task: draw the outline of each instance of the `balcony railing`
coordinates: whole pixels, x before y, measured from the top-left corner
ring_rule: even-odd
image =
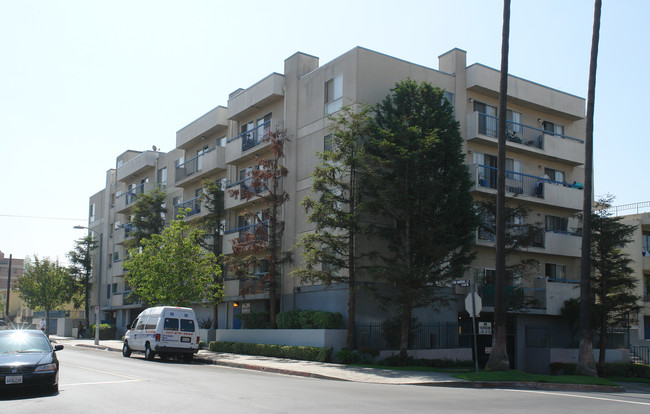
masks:
[[[231,189],[239,185],[239,199],[245,199],[247,193],[259,194],[268,189],[264,183],[258,186],[253,185],[253,177],[249,177],[227,185],[225,189]],[[260,179],[258,182],[262,182]]]
[[[244,242],[248,239],[249,235],[254,235],[256,240],[261,241],[268,241],[268,219],[260,223],[256,223],[238,228],[225,231],[225,235],[231,234],[238,233],[238,238],[239,242]]]
[[[204,155],[214,150],[218,147],[215,146],[192,158],[179,165],[175,167],[175,181],[178,182],[188,177],[197,172],[201,171],[203,166],[203,161]]]
[[[523,124],[511,121],[506,121],[506,140],[512,142],[531,146],[542,149],[544,148],[544,135],[549,135],[564,139],[572,140],[581,143],[585,141],[564,135],[555,133]],[[498,137],[497,133],[498,117],[482,113],[478,113],[478,133],[492,137]]]
[[[181,209],[191,209],[186,213],[185,217],[188,217],[197,214],[201,213],[201,205],[200,201],[200,196],[178,204],[174,206],[174,214],[176,218],[179,214]]]
[[[267,121],[253,129],[245,132],[230,139],[226,142],[230,143],[230,142],[241,138],[242,142],[242,152],[252,148],[269,139],[270,135],[270,131],[271,121]]]
[[[144,193],[144,187],[144,183],[138,186],[131,189],[117,197],[125,197],[125,203],[127,206],[132,203],[136,201],[139,195]]]
[[[511,171],[506,171],[506,191],[511,193],[525,195],[535,197],[544,198],[544,184],[550,184],[578,189],[582,189],[582,185],[574,183],[572,185],[566,182],[555,181],[548,178],[535,176]],[[497,168],[483,165],[477,165],[478,180],[477,184],[481,187],[485,187],[495,189],[497,188]]]

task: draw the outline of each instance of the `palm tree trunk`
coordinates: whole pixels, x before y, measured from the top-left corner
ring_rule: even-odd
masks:
[[[586,125],[585,148],[585,179],[583,197],[583,225],[581,265],[580,314],[580,342],[577,368],[576,372],[582,375],[597,376],[593,353],[593,339],[591,319],[591,301],[592,297],[591,290],[591,223],[593,192],[593,132],[594,110],[597,60],[601,10],[601,0],[595,0],[589,78]]]
[[[496,263],[494,317],[494,328],[492,351],[486,366],[487,370],[506,370],[510,368],[507,352],[506,341],[506,330],[505,281],[506,265],[505,238],[506,216],[505,182],[506,150],[506,121],[508,60],[509,42],[510,0],[504,0],[501,60],[501,70],[498,121],[497,200],[496,223]]]

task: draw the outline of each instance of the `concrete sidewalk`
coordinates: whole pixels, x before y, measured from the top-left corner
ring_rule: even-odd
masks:
[[[267,357],[213,352],[201,349],[195,356],[195,361],[210,364],[282,374],[316,378],[379,384],[440,386],[470,388],[490,388],[529,389],[563,391],[616,392],[625,392],[624,388],[620,387],[572,384],[557,384],[522,382],[476,382],[460,380],[447,373],[406,371],[357,367],[339,364],[304,361]],[[79,339],[67,337],[49,336],[53,341],[63,345],[85,347],[117,352],[121,352],[122,346],[122,341],[116,340],[101,340],[97,347],[92,339]]]

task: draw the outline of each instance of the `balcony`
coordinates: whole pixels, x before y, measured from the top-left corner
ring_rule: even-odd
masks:
[[[240,300],[245,298],[252,299],[262,299],[267,298],[270,290],[268,284],[260,279],[250,278],[251,279],[240,280],[236,279],[232,280],[225,280],[224,285],[224,298],[227,300]]]
[[[226,135],[228,126],[228,109],[222,106],[218,106],[196,120],[187,125],[176,133],[176,147],[185,150],[190,149],[198,145],[208,137],[219,137],[221,134]]]
[[[530,246],[522,249],[522,250],[534,253],[554,255],[574,257],[581,257],[581,237],[573,233],[568,232],[542,231],[534,236]],[[482,246],[493,247],[495,242],[495,235],[480,228],[477,232],[476,244]]]
[[[117,181],[122,182],[127,181],[130,177],[138,175],[149,168],[155,168],[159,153],[154,151],[146,151],[135,157],[119,167],[117,170],[116,177]]]
[[[133,236],[133,232],[137,229],[132,223],[126,223],[120,226],[120,228],[115,230],[114,235],[114,244],[118,245],[122,244]]]
[[[155,188],[155,184],[152,182],[147,182],[118,195],[117,194],[116,201],[116,213],[123,213],[134,205],[140,195],[151,192]]]
[[[553,279],[543,276],[539,276],[530,283],[520,286],[506,286],[506,304],[507,308],[514,310],[524,309],[528,312],[532,313],[552,315],[560,315],[564,302],[569,299],[579,297],[579,280]],[[494,284],[480,284],[478,287],[478,292],[482,299],[483,306],[488,307],[494,307]]]
[[[560,162],[574,166],[584,164],[585,153],[583,140],[559,134],[554,134],[544,130],[515,122],[506,121],[506,140],[508,151],[532,155]],[[477,112],[468,114],[467,135],[467,140],[496,147],[498,142],[497,130],[498,118],[493,116]]]
[[[506,195],[510,197],[516,197],[520,200],[544,205],[548,205],[565,208],[576,211],[582,211],[582,186],[577,184],[571,185],[564,182],[553,181],[549,179],[511,171],[506,171]],[[476,164],[471,164],[469,169],[474,186],[470,191],[488,194],[497,194],[497,168]]]
[[[232,94],[228,101],[227,107],[228,111],[228,118],[237,120],[249,116],[260,108],[270,104],[284,97],[285,76],[277,73],[273,73],[270,75],[244,90]]]
[[[268,230],[268,221],[249,225],[226,231],[224,235],[223,246],[223,255],[233,254],[233,244],[235,241],[243,247],[247,245],[258,244],[262,245],[267,244],[269,239]]]
[[[650,272],[650,256],[646,255],[644,255],[642,261],[643,271],[646,272]]]
[[[190,159],[179,165],[175,169],[175,182],[176,186],[181,187],[198,181],[206,177],[212,173],[225,171],[226,167],[225,158],[225,148],[221,147],[213,147],[202,154]]]
[[[227,193],[224,202],[225,209],[229,209],[242,206],[258,199],[264,194],[268,193],[266,185],[262,183],[258,186],[253,185],[253,177],[248,177],[244,179],[227,185],[226,190]],[[229,191],[234,191],[238,191],[237,197],[230,196]],[[279,190],[281,191],[283,185],[279,184]]]
[[[189,209],[185,215],[186,218],[201,213],[201,197],[199,196],[174,206],[174,217],[177,217],[182,209]]]
[[[233,164],[245,160],[253,158],[259,151],[268,147],[270,142],[270,136],[272,120],[259,125],[255,128],[231,138],[227,142],[225,160],[226,164]]]

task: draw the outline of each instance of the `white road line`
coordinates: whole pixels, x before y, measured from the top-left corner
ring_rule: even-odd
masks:
[[[620,403],[632,404],[637,405],[650,406],[650,403],[633,401],[626,400],[622,400],[611,398],[599,397],[583,395],[568,394],[564,393],[544,391],[530,390],[503,390],[513,392],[532,393],[538,393],[551,395],[568,397],[584,399],[588,399],[604,401]]]
[[[131,376],[120,374],[114,372],[99,370],[82,366],[68,363],[66,363],[65,366],[70,366],[82,369],[106,374],[120,377],[135,381],[140,381],[144,380],[143,378]]]
[[[61,382],[60,387],[79,386],[90,385],[111,384],[118,384],[122,383],[139,382],[144,380],[122,380],[120,381],[101,381],[95,382],[77,383],[73,383],[69,384]]]

